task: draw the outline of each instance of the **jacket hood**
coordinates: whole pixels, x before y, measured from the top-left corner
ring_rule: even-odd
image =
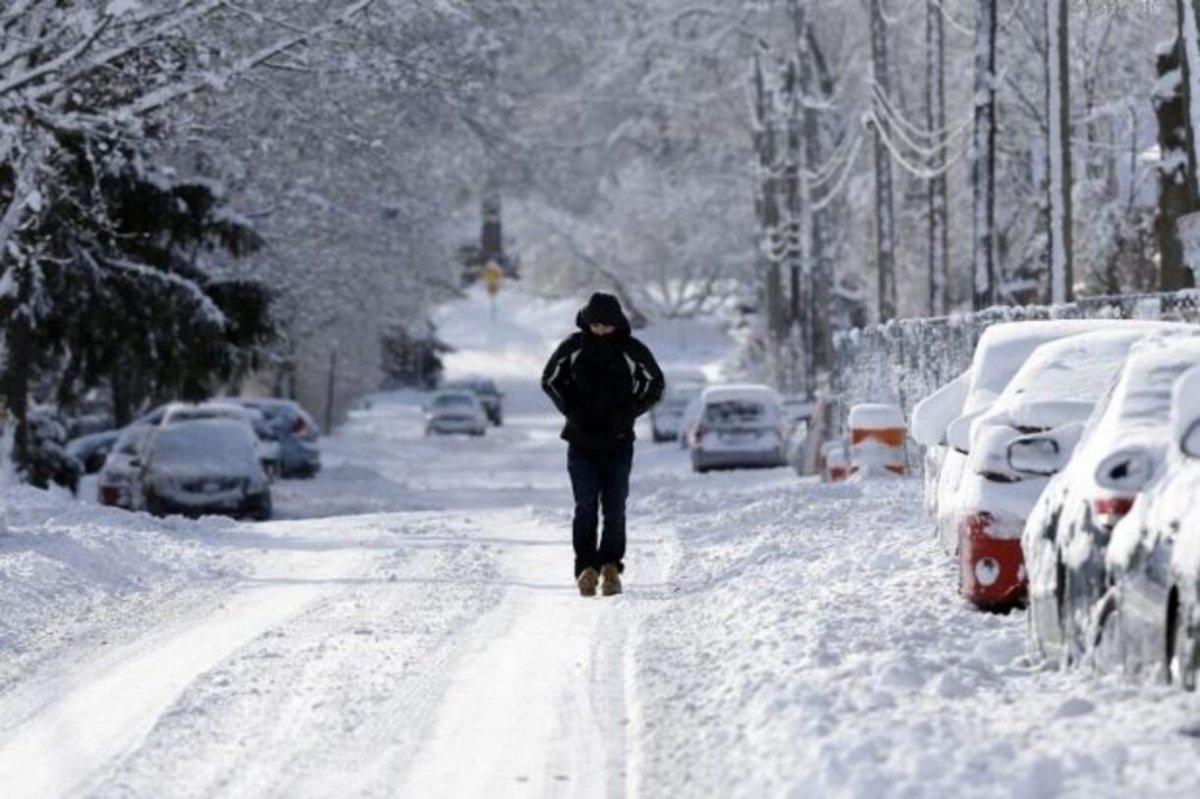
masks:
[[[618,298],[610,294],[599,292],[593,293],[588,302],[577,314],[576,323],[581,330],[588,331],[588,326],[593,323],[600,323],[614,326],[618,332],[628,334],[631,330],[630,322],[623,312]]]

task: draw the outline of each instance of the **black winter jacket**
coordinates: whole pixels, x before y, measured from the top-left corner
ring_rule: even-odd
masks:
[[[581,331],[571,335],[556,348],[543,371],[542,388],[566,419],[561,438],[588,449],[609,449],[634,442],[634,420],[660,401],[664,388],[664,377],[650,350],[623,326],[607,336],[597,336],[588,331],[582,316],[578,321]]]

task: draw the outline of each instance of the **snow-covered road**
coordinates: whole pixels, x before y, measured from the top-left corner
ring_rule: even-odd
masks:
[[[512,294],[491,328],[479,299],[448,310],[441,328],[459,347],[450,368],[496,374],[507,393],[508,421],[483,439],[424,439],[416,394],[379,395],[326,444],[326,470],[317,480],[280,483],[279,520],[264,525],[149,519],[21,489],[6,488],[0,522],[0,731],[0,797],[311,796],[1194,796],[1200,791],[1200,700],[1173,690],[1050,670],[1025,660],[1023,617],[972,613],[953,594],[953,565],[939,554],[921,510],[917,480],[823,487],[784,470],[694,475],[676,446],[638,444],[624,596],[581,600],[571,582],[570,495],[557,423],[535,386],[540,361],[571,318],[570,307]],[[663,360],[711,366],[726,345],[714,334],[671,327],[647,334]]]

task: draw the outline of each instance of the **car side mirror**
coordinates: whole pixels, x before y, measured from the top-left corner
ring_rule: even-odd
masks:
[[[129,465],[131,468],[140,469],[143,464],[142,460],[139,458],[135,458],[130,460]]]
[[[1140,491],[1149,483],[1154,471],[1154,461],[1149,452],[1141,447],[1131,447],[1116,451],[1103,459],[1097,467],[1095,475],[1096,483],[1103,488],[1124,493],[1135,493]],[[1197,432],[1197,443],[1200,444],[1200,432]]]
[[[1200,419],[1196,419],[1190,426],[1184,435],[1180,442],[1180,447],[1183,454],[1191,458],[1200,458]]]
[[[968,454],[970,449],[970,436],[971,426],[976,417],[972,415],[960,417],[951,422],[946,431],[946,440],[950,447],[962,454]]]
[[[1010,468],[1019,473],[1038,476],[1051,476],[1060,471],[1066,463],[1059,443],[1054,437],[1039,434],[1023,436],[1008,444],[1007,457]]]

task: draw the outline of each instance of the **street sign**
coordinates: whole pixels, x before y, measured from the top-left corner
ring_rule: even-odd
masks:
[[[483,272],[483,276],[488,294],[493,297],[498,293],[503,279],[504,273],[500,266],[493,261],[489,261]]]

